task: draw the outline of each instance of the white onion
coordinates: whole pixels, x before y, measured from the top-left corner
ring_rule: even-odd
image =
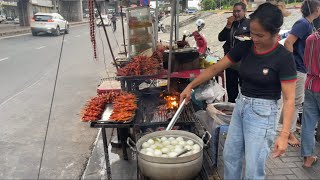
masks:
[[[153,144],[156,146],[155,149],[160,149],[164,146],[162,144],[157,142],[158,143]]]
[[[180,145],[176,145],[175,148],[184,149],[184,146]]]
[[[147,142],[151,145],[155,143],[153,139],[149,139]]]
[[[162,154],[163,153],[159,150],[155,150],[154,153],[155,156],[160,157]]]
[[[161,136],[161,141],[167,141],[168,140],[164,135],[162,138]]]
[[[186,143],[191,146],[195,144],[194,143],[192,140],[188,140]]]
[[[174,152],[176,152],[178,154],[182,152],[183,150],[183,149],[178,147],[177,149],[177,146],[174,150]]]
[[[170,150],[176,149],[175,148],[175,146],[171,145],[167,145],[166,147]]]
[[[193,150],[199,150],[199,152],[201,148],[200,147],[198,144],[194,144],[193,146]]]
[[[142,145],[143,148],[147,148],[151,146],[150,145],[148,142],[144,142]]]
[[[195,150],[193,150],[192,153],[195,154],[199,152],[200,152],[200,148],[199,150],[197,149]]]
[[[154,152],[154,149],[153,149],[149,147],[150,148],[146,148],[146,151],[149,152]]]
[[[168,140],[171,141],[175,140],[175,138],[173,137],[169,137]]]
[[[184,141],[183,137],[179,137],[175,139],[178,141]]]
[[[184,146],[184,148],[188,150],[192,150],[193,149],[192,146],[188,145]]]
[[[147,150],[146,155],[150,156],[154,156],[154,152],[148,151]]]
[[[147,153],[147,150],[146,149],[142,149],[141,148],[140,153],[145,154]]]
[[[167,158],[170,157],[166,154],[162,154],[161,157]]]
[[[179,143],[178,144],[182,146],[185,146],[186,144],[186,142],[184,141],[179,141]]]
[[[167,155],[171,158],[176,157],[178,154],[175,152],[171,152]]]
[[[165,140],[161,142],[163,143],[162,144],[165,146],[170,145],[170,141],[166,140]]]
[[[170,152],[170,149],[166,147],[165,147],[161,149],[161,152],[166,154],[166,153]]]
[[[150,146],[150,148],[155,149],[157,148],[157,145],[154,144]]]
[[[171,145],[175,145],[174,146],[178,144],[178,141],[176,140],[172,140],[171,143]]]

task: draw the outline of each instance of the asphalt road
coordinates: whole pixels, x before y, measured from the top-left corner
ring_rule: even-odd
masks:
[[[40,160],[46,128],[50,104],[63,36],[56,37],[48,35],[34,37],[30,34],[0,39],[0,124],[0,179],[10,179],[14,178],[25,179],[33,179],[37,178]],[[61,179],[80,179],[92,149],[98,129],[91,129],[88,123],[80,122],[80,110],[88,99],[96,94],[96,89],[101,77],[106,77],[107,68],[113,76],[114,69],[111,64],[111,58],[104,34],[100,34],[104,42],[106,64],[109,66],[105,69],[101,39],[97,30],[98,54],[98,60],[93,60],[93,50],[91,45],[88,24],[70,28],[70,33],[65,36],[57,85],[48,132],[47,142],[44,154],[40,178]],[[119,51],[118,45],[122,37],[119,28],[114,35],[109,27],[107,27],[112,46],[115,52]]]

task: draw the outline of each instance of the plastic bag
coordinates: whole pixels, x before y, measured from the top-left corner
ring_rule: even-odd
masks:
[[[227,94],[226,90],[218,83],[214,82],[216,81],[210,80],[209,83],[200,86],[198,91],[196,91],[195,96],[196,99],[201,101],[206,100],[206,103],[211,103],[216,100],[218,101],[222,101],[223,96]]]

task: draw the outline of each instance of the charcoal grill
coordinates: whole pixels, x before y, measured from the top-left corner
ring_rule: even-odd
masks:
[[[136,115],[135,126],[137,133],[151,132],[159,130],[165,130],[176,110],[167,110],[164,108],[159,108],[165,103],[159,92],[155,90],[155,93],[142,94],[139,98],[139,102],[138,107],[139,111]],[[189,131],[194,133],[196,125],[200,123],[199,119],[195,115],[195,111],[190,102],[184,109],[181,114],[176,123],[173,129],[177,129]]]

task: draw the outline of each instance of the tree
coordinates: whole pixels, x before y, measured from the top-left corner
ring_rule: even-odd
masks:
[[[202,3],[202,6],[203,10],[208,10],[215,9],[216,8],[216,4],[215,0],[204,0],[200,3]]]

